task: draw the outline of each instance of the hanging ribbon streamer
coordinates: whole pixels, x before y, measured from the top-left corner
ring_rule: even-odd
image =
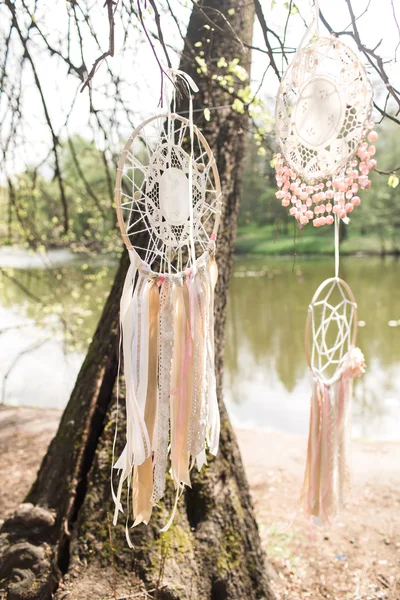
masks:
[[[170,69],[167,74],[174,85],[168,113],[148,120],[135,130],[122,153],[117,171],[116,198],[118,220],[131,260],[121,300],[121,323],[126,391],[126,446],[113,468],[119,472],[118,489],[111,491],[115,505],[114,524],[120,512],[126,512],[126,537],[130,547],[129,527],[149,522],[153,507],[163,498],[166,487],[166,473],[170,467],[176,493],[172,513],[163,531],[170,527],[184,486],[190,486],[190,470],[195,462],[199,468],[204,464],[207,444],[213,454],[218,450],[219,422],[214,365],[214,317],[213,300],[217,271],[214,255],[221,210],[221,193],[218,173],[213,155],[206,141],[193,122],[193,93],[199,90],[191,77],[181,71]],[[182,82],[189,98],[189,120],[176,114],[176,83],[179,78]],[[121,497],[125,485],[127,489],[127,506],[123,507]],[[148,154],[145,161],[142,157],[144,150]]]

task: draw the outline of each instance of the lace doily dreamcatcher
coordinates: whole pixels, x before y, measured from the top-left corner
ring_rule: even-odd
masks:
[[[310,304],[306,327],[306,353],[312,377],[312,390],[307,460],[301,502],[306,514],[321,523],[330,523],[344,501],[349,480],[347,450],[351,429],[351,403],[353,378],[362,374],[365,369],[363,353],[355,347],[357,327],[357,307],[352,291],[346,282],[339,278],[339,221],[349,222],[347,216],[360,202],[358,191],[370,187],[369,171],[376,166],[374,145],[377,135],[370,120],[372,104],[372,89],[363,66],[354,52],[337,39],[320,37],[318,33],[318,3],[314,2],[317,15],[317,35],[304,47],[303,43],[310,35],[315,19],[308,30],[292,63],[288,68],[281,82],[276,104],[276,132],[278,145],[281,153],[277,155],[276,168],[277,183],[280,189],[275,195],[303,227],[312,220],[315,227],[334,223],[335,239],[335,276],[324,281],[317,290]]]
[[[275,195],[303,227],[312,220],[315,227],[333,223],[335,214],[344,219],[360,202],[359,191],[370,187],[369,172],[376,167],[374,143],[378,137],[370,118],[372,107],[372,88],[364,68],[357,55],[337,38],[329,37],[319,37],[317,16],[317,35],[304,47],[304,40],[284,75],[278,92],[275,111],[277,144],[280,151],[276,160],[276,178],[279,191]],[[304,38],[308,39],[313,26],[315,18]]]
[[[190,469],[196,463],[199,470],[205,462],[206,445],[214,455],[218,448],[220,426],[214,367],[214,326],[213,301],[217,270],[214,254],[222,203],[219,175],[212,152],[204,137],[192,122],[192,91],[198,91],[193,80],[183,72],[170,70],[169,76],[187,86],[189,97],[189,120],[172,112],[145,121],[133,133],[122,152],[117,171],[116,186],[116,204],[119,226],[131,260],[121,300],[121,322],[126,390],[126,445],[114,468],[120,471],[118,490],[113,493],[115,507],[114,524],[119,511],[123,512],[121,495],[125,482],[127,486],[127,525],[131,503],[133,507],[133,525],[149,521],[153,507],[163,498],[166,482],[166,472],[170,469],[176,492],[175,508],[167,527],[171,524],[178,499],[185,485],[190,485]],[[126,527],[128,543],[132,544]],[[175,106],[175,87],[172,101]]]

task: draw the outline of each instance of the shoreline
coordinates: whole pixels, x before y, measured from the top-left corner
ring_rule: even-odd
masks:
[[[246,233],[237,235],[234,253],[234,259],[251,258],[272,258],[293,259],[293,257],[315,259],[332,257],[334,250],[333,242],[324,235],[321,245],[313,250],[307,250],[307,244],[315,241],[314,236],[303,238],[296,238],[295,244],[292,237],[282,235],[274,239],[264,238],[261,230],[255,237],[247,239]],[[18,245],[4,245],[0,247],[5,257],[0,255],[0,268],[9,269],[45,268],[41,258],[49,254],[55,256],[56,262],[52,267],[60,267],[75,259],[85,259],[89,256],[95,256],[104,261],[105,256],[113,264],[117,265],[120,255],[119,251],[107,252],[100,248],[94,253],[83,248],[73,249],[69,246],[56,246],[47,248],[44,253],[37,252]],[[363,258],[373,257],[382,258],[400,259],[400,249],[393,249],[383,250],[375,246],[376,238],[356,236],[350,239],[353,245],[360,239],[373,247],[361,249],[355,248],[351,250],[346,248],[346,239],[341,247],[340,252],[342,257]],[[19,253],[22,261],[21,265],[14,261],[13,253]],[[258,244],[262,244],[265,249],[256,251]],[[284,244],[285,250],[280,250],[281,244]],[[29,261],[22,262],[29,256]],[[63,256],[62,253],[68,253]]]

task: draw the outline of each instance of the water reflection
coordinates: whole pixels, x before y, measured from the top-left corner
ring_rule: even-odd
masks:
[[[236,261],[235,272],[229,295],[226,349],[225,354],[225,395],[234,424],[295,432],[306,432],[308,425],[309,378],[304,353],[304,327],[308,305],[315,290],[324,278],[332,274],[332,260],[297,259],[295,264],[290,260],[242,259]],[[356,437],[399,439],[400,395],[400,327],[388,322],[400,320],[400,263],[390,259],[383,261],[378,258],[348,258],[341,261],[341,276],[350,283],[358,302],[360,323],[365,325],[359,328],[358,343],[366,357],[369,372],[355,385],[353,432]]]
[[[232,421],[237,425],[303,433],[307,432],[310,386],[304,351],[304,327],[308,304],[315,290],[324,278],[332,273],[332,260],[298,259],[294,265],[291,259],[236,259],[229,299],[225,361],[225,396]],[[53,254],[50,263],[24,255],[8,254],[6,260],[0,251],[0,266],[7,265],[0,275],[0,380],[7,374],[5,393],[7,403],[63,408],[66,404],[113,279],[117,261],[99,257],[95,263],[84,258]],[[368,373],[356,384],[354,410],[354,436],[379,439],[399,439],[400,395],[400,290],[400,263],[390,259],[348,258],[341,261],[341,274],[351,285],[359,304],[359,320],[366,324],[359,329],[358,344],[364,352],[368,365]]]
[[[97,324],[105,299],[109,292],[116,265],[115,260],[101,257],[89,263],[87,257],[78,257],[64,251],[55,251],[46,256],[32,255],[20,250],[9,249],[0,253],[0,399],[11,404],[63,408],[68,399],[87,348]]]

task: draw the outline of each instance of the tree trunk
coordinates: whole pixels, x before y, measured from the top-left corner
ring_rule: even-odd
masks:
[[[0,579],[7,581],[7,600],[48,600],[58,586],[56,597],[81,600],[119,597],[156,598],[160,600],[241,600],[272,599],[248,486],[236,440],[222,401],[223,354],[227,291],[231,275],[237,216],[245,152],[247,116],[229,109],[211,111],[212,118],[208,123],[201,112],[197,123],[203,130],[214,151],[220,173],[225,204],[217,249],[219,273],[216,295],[216,355],[217,383],[221,414],[221,436],[220,451],[200,473],[193,473],[193,485],[181,498],[173,526],[166,534],[158,533],[172,509],[175,494],[171,481],[161,506],[154,511],[148,527],[142,525],[130,531],[135,550],[127,548],[123,523],[114,528],[108,524],[113,510],[109,485],[116,410],[116,394],[119,300],[128,263],[127,252],[123,254],[109,298],[56,435],[44,459],[36,481],[24,504],[3,525],[0,538]],[[195,107],[230,105],[238,88],[247,85],[234,76],[234,93],[223,88],[212,75],[224,75],[216,61],[223,56],[227,63],[236,58],[249,73],[250,67],[250,52],[232,36],[232,26],[244,42],[251,43],[254,6],[241,0],[208,0],[195,3],[189,25],[180,67],[194,77],[200,88],[195,100]],[[194,60],[194,52],[204,48],[207,72]]]

